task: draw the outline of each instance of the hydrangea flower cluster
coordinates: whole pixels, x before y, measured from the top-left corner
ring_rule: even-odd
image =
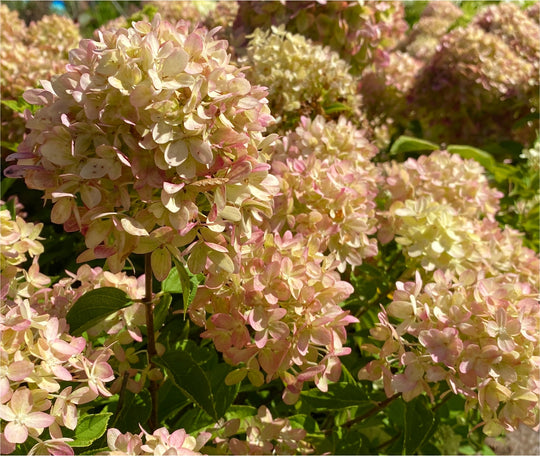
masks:
[[[275,182],[260,154],[272,141],[263,137],[263,131],[273,120],[268,108],[265,89],[251,85],[239,68],[229,62],[226,42],[213,37],[215,32],[200,28],[190,31],[187,23],[169,24],[156,15],[152,23],[136,22],[132,28],[100,31],[97,40],[82,40],[79,47],[71,51],[67,71],[51,82],[43,81],[44,89],[25,92],[25,100],[43,106],[27,123],[30,132],[11,159],[18,163],[5,169],[6,176],[24,176],[28,187],[44,190],[44,198],[53,202],[51,221],[64,225],[66,231],[82,231],[89,249],[79,256],[79,262],[104,257],[113,273],[121,270],[129,253],[152,253],[152,266],[157,278],[163,280],[170,270],[171,254],[181,258],[179,247],[188,247],[194,273],[206,267],[207,251],[213,252],[208,261],[216,267],[233,271],[234,267],[226,246],[230,246],[231,227],[236,224],[244,227],[237,234],[248,232],[253,214],[268,212]]]
[[[0,266],[0,273],[2,284],[1,296],[2,300],[0,326],[1,333],[0,352],[0,418],[6,423],[0,436],[3,454],[15,452],[16,445],[26,442],[29,437],[37,442],[30,453],[48,450],[61,454],[74,454],[62,433],[62,428],[75,429],[77,424],[77,406],[90,402],[100,396],[111,396],[104,384],[114,379],[113,371],[108,361],[113,352],[107,348],[92,348],[84,338],[69,335],[66,320],[44,312],[36,302],[43,293],[47,293],[51,279],[39,272],[38,258],[43,249],[39,236],[42,225],[29,223],[19,216],[12,220],[8,210],[1,210],[0,214],[2,233],[2,246]],[[35,259],[27,270],[21,266],[27,260],[27,255]],[[43,441],[39,437],[47,428],[51,438]]]
[[[537,70],[523,53],[516,52],[516,46],[512,47],[501,37],[484,29],[474,23],[464,28],[456,28],[442,38],[436,52],[420,71],[416,78],[415,86],[411,92],[411,101],[421,121],[425,137],[440,143],[445,142],[473,144],[484,144],[490,140],[518,139],[528,145],[534,141],[536,133],[532,122],[513,132],[511,126],[536,110],[538,106],[538,85]],[[539,29],[540,25],[532,25]]]
[[[401,42],[399,47],[415,58],[424,61],[428,61],[436,51],[441,39],[452,25],[463,15],[462,10],[453,2],[443,0],[441,1],[431,1],[422,12],[418,22],[414,24],[411,31],[407,34],[407,38]]]
[[[340,59],[338,54],[327,47],[315,44],[310,40],[299,34],[294,34],[286,31],[284,26],[276,27],[267,30],[256,29],[250,37],[247,49],[247,62],[251,67],[249,75],[252,80],[269,88],[269,98],[273,114],[281,116],[279,120],[286,122],[291,116],[299,114],[309,116],[324,114],[324,107],[337,103],[343,104],[361,117],[359,110],[362,98],[356,93],[356,84],[346,62]]]
[[[1,449],[9,454],[15,450],[15,444],[24,443],[29,437],[41,444],[49,445],[38,438],[47,428],[55,445],[63,440],[62,428],[75,429],[77,425],[77,406],[90,402],[100,396],[111,396],[104,384],[114,379],[114,373],[108,361],[112,353],[108,348],[92,349],[84,338],[69,336],[65,320],[36,312],[30,305],[28,300],[20,298],[3,304],[1,321],[2,339],[0,354],[2,362],[2,374],[0,380],[1,397],[0,416],[6,423],[3,433],[3,439],[11,444]],[[68,445],[64,445],[62,454],[74,454]],[[72,383],[66,387],[66,382]]]
[[[158,12],[164,20],[174,22],[181,19],[186,20],[194,24],[205,24],[211,28],[219,26],[225,28],[230,28],[235,20],[239,6],[236,1],[228,1],[220,0],[216,1],[206,0],[198,0],[194,1],[190,0],[181,2],[161,1],[153,1],[148,4],[156,7]]]
[[[25,90],[33,88],[43,79],[49,79],[54,75],[61,73],[68,62],[68,50],[76,46],[81,38],[78,27],[71,19],[56,15],[44,16],[41,20],[31,23],[28,27],[18,16],[17,11],[11,11],[3,3],[0,7],[0,40],[2,44],[0,51],[0,95],[3,100],[18,100]],[[1,109],[2,127],[2,137],[4,141],[20,142],[24,132],[24,121],[23,117],[2,105]]]
[[[538,15],[535,17],[529,17],[526,11],[521,10],[517,3],[507,2],[501,2],[500,4],[487,6],[478,13],[474,18],[473,23],[486,31],[500,37],[503,41],[511,47],[515,53],[529,62],[538,70],[540,63],[540,25],[538,22]]]
[[[538,304],[538,289],[520,281],[515,274],[504,274],[488,278],[474,271],[465,271],[458,276],[438,270],[433,276],[433,281],[423,285],[418,272],[414,282],[398,283],[390,305],[378,315],[380,324],[371,330],[372,337],[383,344],[381,348],[368,344],[363,349],[378,354],[379,358],[372,361],[360,371],[359,378],[375,381],[382,377],[387,396],[400,392],[405,400],[410,400],[425,391],[433,400],[440,388],[429,384],[445,381],[450,389],[447,393],[462,394],[466,399],[466,411],[477,407],[483,419],[483,431],[489,435],[499,435],[503,430],[514,431],[521,422],[531,427],[538,426],[539,376],[538,372],[540,315]]]
[[[390,208],[390,221],[398,243],[403,246],[409,265],[412,269],[420,265],[428,273],[439,269],[450,270],[459,274],[469,269],[483,271],[490,276],[508,272],[518,275],[522,281],[537,283],[538,279],[539,258],[533,251],[523,246],[523,235],[514,229],[508,228],[501,229],[496,221],[485,218],[481,220],[472,219],[461,214],[448,203],[436,201],[430,196],[424,196],[413,200],[397,201]]]
[[[348,264],[354,266],[362,264],[363,258],[377,255],[377,239],[368,237],[376,232],[377,227],[375,198],[378,192],[379,172],[370,160],[377,152],[376,147],[369,143],[362,133],[342,116],[337,122],[327,121],[320,115],[313,120],[303,117],[298,127],[283,138],[276,146],[276,151],[272,161],[272,171],[281,181],[281,194],[274,199],[274,214],[270,222],[272,231],[289,229],[308,238],[317,238],[322,252],[329,250],[339,262],[338,270],[343,272]]]
[[[105,271],[98,267],[93,268],[85,264],[74,273],[66,271],[68,275],[49,287],[50,279],[39,273],[39,268],[35,264],[25,276],[32,274],[43,279],[39,287],[34,287],[31,293],[26,292],[30,305],[40,314],[47,314],[55,318],[64,319],[73,304],[83,295],[89,291],[104,287],[113,287],[125,292],[128,297],[133,300],[131,304],[111,314],[86,331],[93,340],[105,336],[102,345],[111,348],[111,358],[109,362],[115,373],[116,380],[110,385],[109,390],[113,393],[117,393],[124,381],[128,390],[137,393],[143,388],[151,368],[147,366],[140,367],[139,356],[131,344],[143,341],[141,329],[146,324],[144,304],[141,302],[145,295],[144,275],[139,277],[130,276],[123,272],[115,273]],[[161,344],[157,344],[158,351],[162,352],[163,348]]]
[[[151,434],[143,430],[138,434],[134,434],[127,432],[123,434],[117,428],[110,428],[107,432],[107,443],[110,451],[107,451],[101,454],[112,456],[151,455],[163,456],[161,455],[201,455],[199,451],[210,437],[209,433],[202,433],[196,438],[186,433],[184,429],[180,429],[171,433],[163,427],[156,430]]]
[[[510,272],[519,275],[520,280],[536,285],[539,260],[537,255],[523,245],[523,236],[517,231],[507,227],[501,229],[495,219],[502,194],[490,186],[481,165],[470,159],[465,160],[455,154],[442,150],[400,163],[388,162],[381,165],[385,180],[384,189],[390,197],[388,210],[379,212],[381,220],[377,235],[382,242],[387,243],[394,237],[403,248],[411,268],[421,266],[428,274],[437,269],[450,270],[459,273],[472,269],[493,276]]]
[[[43,227],[42,223],[37,224],[26,222],[22,217],[17,215],[13,221],[9,210],[5,209],[0,211],[0,278],[1,282],[0,295],[3,299],[9,294],[13,296],[17,293],[13,288],[17,286],[16,276],[22,276],[23,269],[19,266],[29,258],[37,258],[43,251],[43,245],[39,242],[40,238],[39,235]]]
[[[28,27],[18,16],[17,11],[12,11],[5,5],[0,5],[1,40],[3,44],[0,52],[1,58],[1,93],[3,99],[16,99],[26,90],[33,87],[42,79],[49,79],[52,75],[60,73],[67,62],[68,50],[76,46],[81,38],[77,25],[67,17],[54,15],[44,16],[41,20],[31,23]]]
[[[341,373],[340,356],[350,353],[351,349],[343,346],[346,340],[346,325],[359,321],[338,305],[353,292],[352,285],[341,280],[336,269],[339,263],[331,256],[323,256],[315,238],[307,239],[299,234],[293,236],[289,231],[283,235],[266,233],[261,230],[253,232],[252,239],[242,246],[242,263],[239,273],[230,275],[225,285],[217,289],[213,285],[214,280],[210,274],[204,286],[200,287],[189,310],[193,322],[207,326],[201,337],[212,339],[217,350],[223,353],[225,360],[233,365],[243,364],[229,375],[227,381],[232,385],[247,377],[256,386],[280,377],[286,386],[283,396],[286,403],[294,403],[298,398],[304,382],[314,380],[320,391],[327,391],[328,381],[338,381]]]
[[[279,455],[296,454],[308,454],[313,452],[312,448],[303,440],[307,433],[303,428],[293,428],[289,420],[285,418],[273,418],[269,409],[264,406],[260,406],[255,416],[248,417],[241,420],[237,418],[229,420],[222,425],[214,442],[220,454],[237,454],[262,455],[275,454]],[[245,433],[245,441],[232,436],[241,433]]]
[[[540,173],[540,137],[538,137],[533,147],[524,149],[519,157],[527,160],[527,165],[530,169]]]
[[[375,62],[370,68],[365,70],[360,78],[359,91],[362,96],[366,114],[376,142],[383,147],[387,146],[390,139],[398,127],[396,123],[411,116],[411,107],[407,98],[414,85],[415,77],[424,63],[408,54],[400,51],[395,51],[388,54],[388,58],[381,62]]]
[[[353,1],[336,2],[308,1],[273,1],[267,2],[241,1],[235,25],[235,29],[244,33],[251,33],[258,28],[264,29],[285,24],[289,32],[302,35],[324,46],[329,46],[344,60],[351,65],[351,69],[354,74],[359,74],[373,61],[379,61],[386,59],[386,50],[391,48],[400,40],[407,29],[407,24],[404,19],[404,7],[402,2],[394,1],[371,1],[367,2]]]
[[[385,178],[385,190],[390,193],[392,201],[403,201],[431,195],[435,201],[447,203],[454,207],[461,215],[475,219],[484,216],[492,220],[499,209],[499,201],[503,194],[490,186],[483,167],[477,161],[470,159],[463,159],[457,154],[452,154],[445,150],[433,151],[430,155],[421,155],[418,159],[410,158],[403,163],[392,162],[385,162],[380,165]]]

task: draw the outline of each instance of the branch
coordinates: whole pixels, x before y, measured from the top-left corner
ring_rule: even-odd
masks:
[[[153,275],[151,263],[151,253],[145,253],[145,296],[143,300],[145,307],[147,334],[148,342],[147,347],[149,363],[149,371],[156,367],[153,360],[157,353],[155,341],[155,335],[153,313],[153,304],[152,285]],[[152,401],[152,407],[150,417],[148,422],[151,432],[155,431],[157,429],[158,421],[157,417],[158,399],[158,382],[154,380],[150,380],[150,385],[149,389]]]
[[[401,393],[397,393],[392,396],[379,403],[372,409],[362,415],[344,423],[342,427],[350,428],[352,425],[362,421],[374,415],[384,408],[396,399],[401,396]]]

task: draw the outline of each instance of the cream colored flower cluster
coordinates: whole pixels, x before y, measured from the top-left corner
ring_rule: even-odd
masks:
[[[379,314],[380,324],[371,330],[372,337],[382,343],[382,348],[367,344],[364,349],[377,354],[378,358],[371,362],[359,372],[360,379],[378,380],[382,378],[387,396],[400,392],[405,400],[410,400],[425,391],[433,400],[441,387],[430,387],[432,383],[445,382],[449,390],[444,393],[462,394],[466,399],[466,411],[477,407],[483,420],[483,431],[489,435],[499,435],[503,430],[513,431],[522,423],[532,427],[538,426],[539,378],[538,363],[540,356],[539,344],[540,314],[538,304],[538,289],[520,281],[516,274],[504,274],[488,278],[472,271],[465,271],[458,276],[438,270],[431,281],[423,285],[418,273],[415,282],[399,283],[389,306]],[[389,317],[399,322],[394,324],[389,321]]]
[[[94,340],[104,336],[103,345],[112,348],[112,356],[109,362],[115,373],[116,379],[108,389],[113,393],[117,393],[123,381],[127,381],[126,386],[128,390],[137,393],[144,387],[150,368],[146,366],[141,369],[132,366],[138,364],[139,358],[132,344],[143,340],[141,329],[146,323],[144,305],[141,300],[145,295],[144,276],[136,277],[130,276],[123,272],[113,273],[109,271],[105,271],[98,267],[92,268],[85,263],[74,273],[67,271],[68,277],[63,278],[48,288],[43,288],[29,297],[32,307],[42,313],[47,313],[58,318],[64,318],[71,307],[82,295],[89,291],[105,287],[111,287],[124,291],[133,302],[129,305],[111,314],[86,331],[90,337]]]
[[[502,2],[498,4],[487,6],[478,13],[472,22],[486,31],[499,37],[508,45],[510,46],[517,55],[531,63],[537,70],[540,65],[540,25],[538,21],[538,16],[529,17],[526,11],[522,10],[517,3],[509,2]]]
[[[361,1],[332,1],[328,2],[316,1],[299,2],[295,1],[241,1],[235,25],[236,33],[251,33],[257,28],[268,29],[273,25],[285,25],[288,31],[294,34],[301,34],[317,44],[328,46],[339,54],[340,58],[350,64],[353,74],[359,74],[374,61],[385,60],[386,50],[391,49],[403,36],[407,29],[403,1],[381,1],[377,0],[367,2]]]
[[[41,447],[58,446],[56,454],[73,454],[73,450],[66,444],[62,428],[74,430],[78,421],[77,406],[90,402],[100,396],[111,396],[104,384],[114,379],[113,370],[107,362],[112,352],[106,348],[92,349],[83,337],[73,337],[69,335],[65,320],[39,313],[31,307],[28,300],[17,297],[14,301],[4,300],[2,306],[0,355],[3,368],[0,377],[0,417],[6,424],[2,436],[2,453],[9,454],[15,450],[15,445],[25,443],[29,438]],[[51,438],[43,442],[39,437],[47,428]]]
[[[338,54],[328,48],[314,43],[302,35],[289,33],[283,26],[267,30],[256,29],[250,37],[247,49],[247,62],[251,67],[249,75],[254,82],[268,87],[270,104],[274,115],[279,116],[279,120],[286,121],[292,116],[300,114],[310,116],[317,114],[324,114],[324,107],[339,103],[343,104],[354,113],[360,108],[361,99],[356,90],[356,83],[349,71],[349,65],[339,58]]]
[[[53,202],[51,221],[64,225],[67,231],[82,231],[89,249],[80,256],[80,262],[105,257],[112,272],[121,271],[128,254],[152,252],[153,271],[161,281],[170,271],[171,255],[182,256],[178,248],[190,245],[189,255],[197,257],[199,270],[206,267],[206,247],[213,251],[214,264],[231,272],[235,269],[226,247],[231,225],[240,225],[239,237],[247,231],[253,214],[268,213],[276,182],[268,173],[269,168],[259,154],[271,143],[272,138],[265,139],[262,132],[273,120],[267,105],[266,90],[249,82],[239,68],[230,63],[226,41],[217,40],[203,27],[191,31],[185,21],[174,25],[162,22],[157,14],[153,22],[136,22],[133,28],[101,31],[96,40],[83,40],[78,48],[71,51],[68,71],[50,82],[44,81],[44,89],[25,92],[25,100],[43,106],[27,123],[30,132],[12,158],[18,163],[6,169],[6,175],[24,177],[29,187],[43,190],[45,199]]]
[[[369,160],[377,153],[376,147],[369,143],[361,132],[342,116],[337,122],[327,121],[320,115],[312,121],[304,116],[295,131],[288,133],[278,145],[272,163],[272,171],[280,179],[281,191],[274,201],[274,214],[270,223],[273,230],[289,229],[308,238],[313,237],[320,241],[322,251],[328,251],[335,255],[340,263],[338,269],[343,272],[348,264],[354,266],[361,265],[364,258],[377,255],[377,239],[368,237],[376,232],[377,226],[375,203],[380,178],[378,170]]]
[[[511,272],[519,276],[521,281],[533,283],[538,287],[538,276],[539,258],[533,251],[523,246],[522,234],[510,228],[501,229],[497,222],[486,218],[482,220],[472,219],[461,214],[450,204],[437,201],[432,196],[424,196],[414,200],[396,201],[390,209],[390,219],[396,238],[396,242],[403,247],[409,266],[413,269],[419,266],[429,273],[437,269],[450,270],[459,274],[471,268],[479,272],[483,271],[488,276],[494,276],[503,273]]]
[[[65,17],[55,15],[45,16],[40,20],[32,23],[27,27],[23,21],[18,18],[18,14],[9,10],[3,3],[0,7],[0,24],[2,45],[0,50],[1,88],[1,94],[4,99],[17,99],[25,90],[35,87],[41,79],[48,79],[52,76],[62,71],[67,62],[69,50],[77,46],[81,37],[77,25],[71,20]]]
[[[24,444],[28,439],[35,444],[30,452],[49,451],[53,454],[74,454],[64,438],[62,428],[74,430],[78,421],[77,406],[90,402],[100,396],[111,396],[104,384],[114,379],[113,371],[108,361],[113,352],[106,348],[93,349],[84,338],[69,336],[69,328],[64,318],[59,318],[43,311],[33,304],[49,291],[50,278],[40,273],[37,259],[44,247],[38,242],[41,226],[27,223],[20,217],[12,221],[7,210],[0,212],[2,220],[2,242],[8,242],[10,247],[2,249],[1,276],[2,280],[0,329],[1,333],[0,348],[0,417],[5,424],[0,439],[3,454],[13,453],[17,444]],[[35,258],[28,270],[19,265],[26,259],[26,253]],[[39,437],[46,428],[51,437],[43,440]]]
[[[22,272],[21,264],[25,262],[28,258],[37,258],[44,250],[43,245],[38,241],[43,240],[39,236],[43,227],[42,223],[36,224],[25,221],[22,217],[18,216],[13,219],[8,209],[0,210],[0,258],[1,296],[4,297],[9,293],[14,293],[11,289],[13,279]]]
[[[288,418],[274,418],[268,408],[260,405],[256,415],[247,417],[243,419],[235,419],[229,420],[222,425],[218,431],[218,436],[214,440],[220,454],[238,454],[261,455],[270,454],[283,455],[312,453],[313,449],[307,443],[302,440],[307,434],[306,430],[299,428],[293,428]],[[245,440],[233,436],[245,433]]]
[[[164,20],[173,22],[181,19],[189,21],[194,25],[199,24],[205,24],[211,28],[219,26],[224,28],[232,26],[238,10],[239,4],[235,1],[228,1],[220,0],[216,1],[206,0],[191,0],[182,2],[168,1],[153,1],[148,4],[155,7]]]

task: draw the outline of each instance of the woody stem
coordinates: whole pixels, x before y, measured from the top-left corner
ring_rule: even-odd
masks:
[[[145,296],[143,300],[145,308],[147,335],[147,349],[149,361],[149,366],[150,370],[156,367],[155,366],[153,359],[157,353],[156,349],[153,313],[153,300],[152,285],[153,275],[151,261],[151,253],[145,253]],[[148,422],[151,432],[157,429],[158,383],[156,380],[150,380],[150,391],[152,403],[152,408],[149,420]]]

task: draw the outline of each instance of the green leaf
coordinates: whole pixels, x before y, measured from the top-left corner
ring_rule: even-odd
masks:
[[[257,413],[257,408],[252,406],[244,405],[232,405],[227,412],[225,416],[226,420],[236,419],[234,418],[243,419],[251,416],[255,416]]]
[[[390,155],[396,155],[405,153],[410,152],[418,152],[436,150],[440,149],[438,145],[428,141],[421,139],[403,135],[396,139],[396,140],[392,145],[390,149]]]
[[[486,170],[491,171],[495,165],[495,161],[492,155],[480,149],[471,146],[465,145],[451,145],[447,147],[447,152],[457,154],[466,159],[474,159],[483,166]]]
[[[179,276],[178,268],[172,268],[168,276],[162,283],[162,291],[164,292],[178,294],[182,293],[182,287]]]
[[[12,178],[2,177],[1,184],[0,194],[0,198],[4,199],[4,196],[10,187],[15,183],[16,179]]]
[[[336,455],[351,455],[368,454],[364,445],[363,438],[359,432],[355,432],[354,428],[348,429],[338,428],[337,433],[338,437],[335,452]]]
[[[73,441],[66,442],[72,447],[87,447],[104,434],[107,429],[107,424],[112,413],[99,413],[101,414],[89,415],[85,415],[79,418],[75,431],[67,430],[64,433],[64,437],[73,439]]]
[[[160,329],[164,323],[167,317],[172,300],[172,296],[167,293],[160,297],[159,302],[155,305],[154,312],[154,326],[156,330]]]
[[[29,106],[26,106],[24,101],[21,103],[20,101],[14,100],[1,100],[1,104],[7,107],[11,110],[15,112],[22,113]]]
[[[151,404],[152,404],[150,392],[144,388],[137,395],[127,390],[124,391],[124,400],[122,408],[115,417],[112,428],[113,426],[123,432],[139,433],[140,429],[139,424],[144,426],[151,414]]]
[[[427,441],[435,429],[435,417],[429,406],[427,399],[423,396],[419,396],[409,402],[404,402],[404,431],[403,454],[413,454],[417,452],[425,441]]]
[[[330,104],[323,107],[325,114],[331,114],[340,112],[351,111],[351,108],[343,103],[336,102],[331,104]]]
[[[163,286],[163,291],[168,291],[172,293],[182,293],[184,314],[184,320],[187,313],[187,309],[195,297],[199,284],[201,284],[203,280],[202,274],[194,275],[179,261],[173,256],[175,267],[171,272],[166,280],[167,284]]]
[[[239,385],[227,386],[224,381],[231,368],[223,363],[217,363],[215,355],[205,350],[199,349],[193,344],[186,344],[185,349],[179,349],[173,352],[166,352],[162,357],[154,359],[156,363],[166,370],[174,384],[190,399],[216,421],[223,417],[238,393]]]
[[[2,147],[3,148],[7,149],[13,152],[17,152],[17,150],[19,145],[20,144],[15,142],[1,141],[0,143]],[[6,178],[2,178],[2,183],[3,183]]]
[[[313,411],[338,410],[348,407],[357,406],[361,410],[365,409],[366,411],[374,407],[374,402],[369,399],[366,393],[361,385],[354,385],[349,383],[341,382],[329,385],[328,392],[325,393],[315,388],[306,391],[302,391],[301,395],[303,403],[308,405]]]
[[[158,399],[158,421],[162,422],[181,410],[191,402],[170,379],[167,379],[160,385]]]
[[[0,210],[8,210],[10,214],[11,220],[15,220],[16,218],[16,214],[15,201],[16,200],[12,199],[5,203],[0,206]]]
[[[119,289],[112,287],[104,287],[98,289],[92,290],[81,296],[74,304],[66,315],[66,320],[70,327],[70,333],[76,336],[80,335],[85,331],[95,325],[108,316],[121,309],[127,306],[132,302],[125,292]]]
[[[212,417],[208,415],[205,411],[197,407],[182,414],[179,420],[174,423],[171,428],[175,429],[179,429],[181,428],[185,429],[187,433],[193,434],[205,430],[210,426],[214,424],[216,420]]]

